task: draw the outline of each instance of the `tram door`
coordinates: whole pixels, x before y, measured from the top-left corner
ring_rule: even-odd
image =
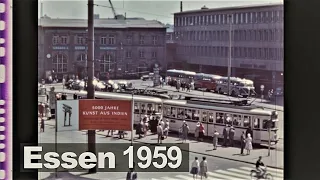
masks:
[[[253,137],[253,143],[260,143],[261,139],[261,135],[263,132],[261,130],[261,124],[260,122],[261,118],[256,116],[254,116],[252,117],[252,121]]]

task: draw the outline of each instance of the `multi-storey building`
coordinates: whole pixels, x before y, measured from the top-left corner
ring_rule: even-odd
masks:
[[[136,75],[152,70],[154,64],[158,64],[164,68],[165,60],[166,34],[166,27],[158,21],[152,21],[139,18],[128,18],[126,19],[95,19],[95,28],[94,33],[95,39],[94,46],[95,76],[103,79],[107,76],[120,78],[125,76]],[[82,76],[85,71],[87,52],[87,20],[77,19],[53,19],[46,17],[39,19],[39,36],[38,40],[39,50],[38,61],[39,69],[39,78],[43,78],[50,73],[61,79],[63,75],[72,74]]]
[[[174,28],[177,46],[177,52],[174,60],[176,65],[185,65],[182,67],[177,66],[172,68],[182,68],[195,71],[226,76],[230,49],[231,49],[231,54],[232,76],[244,77],[255,80],[257,85],[263,84],[268,87],[277,86],[283,81],[283,61],[284,57],[283,48],[283,4],[267,4],[269,5],[234,7],[211,9],[204,7],[199,10],[187,11],[179,12],[174,14]],[[228,40],[231,35],[231,41]]]

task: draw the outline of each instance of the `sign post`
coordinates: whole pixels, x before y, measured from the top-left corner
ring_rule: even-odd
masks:
[[[269,135],[268,142],[268,156],[270,156],[271,142],[271,127],[272,119],[268,121],[268,137]]]
[[[260,86],[261,92],[261,103],[264,97],[263,93],[264,91],[264,85],[262,85]]]

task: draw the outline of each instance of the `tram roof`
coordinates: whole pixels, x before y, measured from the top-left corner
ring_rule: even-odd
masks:
[[[113,98],[117,99],[130,100],[132,99],[132,95],[130,94],[113,93],[109,92],[95,92],[95,97],[100,98],[108,98],[112,99]],[[157,103],[162,103],[162,99],[160,98],[152,97],[148,96],[134,95],[133,98],[136,101],[152,102]],[[87,93],[86,91],[76,92],[77,95],[81,95],[83,96],[87,95]]]
[[[164,100],[163,103],[168,105],[179,106],[194,108],[199,109],[206,109],[210,110],[223,111],[237,113],[242,113],[246,114],[251,113],[249,114],[264,115],[272,115],[272,111],[266,110],[261,107],[253,106],[254,107],[246,106],[233,106],[229,105],[229,107],[226,107],[225,105],[220,106],[220,104],[209,105],[201,104],[197,104],[191,103],[186,100]]]

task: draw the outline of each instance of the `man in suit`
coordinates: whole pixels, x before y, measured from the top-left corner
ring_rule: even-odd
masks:
[[[138,173],[134,172],[134,168],[130,168],[130,170],[127,174],[126,180],[137,180],[137,174]]]

